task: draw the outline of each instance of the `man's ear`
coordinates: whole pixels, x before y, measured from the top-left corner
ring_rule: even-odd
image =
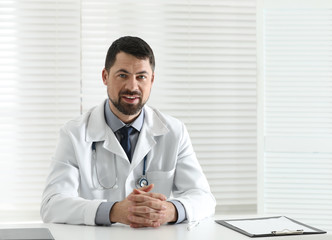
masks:
[[[102,77],[104,85],[108,86],[107,85],[108,75],[109,75],[107,70],[104,68],[102,72]]]
[[[151,79],[151,82],[153,85],[154,81],[155,73],[153,71]]]

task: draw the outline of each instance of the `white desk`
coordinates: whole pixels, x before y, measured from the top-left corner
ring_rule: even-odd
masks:
[[[133,229],[125,225],[120,224],[116,224],[111,227],[89,226],[70,225],[62,224],[45,224],[41,223],[31,224],[0,224],[0,228],[12,228],[35,227],[45,227],[49,229],[56,240],[109,240],[120,239],[124,240],[128,239],[141,240],[155,239],[156,240],[231,240],[244,240],[253,239],[246,236],[224,227],[214,222],[214,219],[208,219],[199,223],[198,226],[190,231],[187,230],[187,224],[169,225],[164,225],[159,228],[153,229],[154,228]],[[316,235],[284,236],[261,238],[253,238],[260,240],[272,239],[275,240],[332,240],[332,234],[318,234]]]

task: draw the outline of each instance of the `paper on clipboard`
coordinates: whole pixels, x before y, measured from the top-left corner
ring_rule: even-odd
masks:
[[[239,228],[255,235],[268,234],[269,234],[273,231],[277,231],[280,232],[287,229],[287,230],[291,231],[302,230],[305,232],[311,232],[315,230],[311,229],[292,221],[286,217],[283,216],[278,218],[263,219],[249,220],[229,221],[225,221]]]
[[[259,218],[243,219],[220,220],[216,220],[216,222],[227,227],[246,235],[251,237],[255,237],[272,236],[278,235],[301,234],[311,234],[326,233],[326,232],[316,228],[314,228],[284,216],[278,216],[276,217]]]

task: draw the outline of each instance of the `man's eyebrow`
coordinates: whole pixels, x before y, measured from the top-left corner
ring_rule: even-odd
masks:
[[[140,72],[135,73],[137,74],[148,74],[148,72],[146,71],[142,71]]]
[[[115,72],[118,73],[122,72],[128,74],[132,74],[130,72],[124,69],[120,69],[117,71]],[[144,70],[136,73],[135,72],[136,76],[138,74],[148,74],[148,72]]]
[[[120,70],[116,71],[116,73],[123,72],[129,74],[131,73],[124,69],[118,69]]]

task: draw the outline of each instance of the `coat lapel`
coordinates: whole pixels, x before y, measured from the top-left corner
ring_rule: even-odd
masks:
[[[158,135],[159,136],[166,134],[169,130],[165,124],[159,117],[153,109],[147,106],[144,107],[145,115],[143,126],[140,133],[138,141],[136,145],[132,160],[132,164],[131,165],[130,170],[133,170],[144,158],[151,150],[156,143],[157,143],[155,139]]]
[[[91,112],[89,120],[87,124],[87,128],[86,139],[87,142],[102,142],[103,140],[103,147],[112,153],[121,157],[122,158],[127,159],[127,157],[125,153],[115,135],[106,123],[104,111],[105,101],[104,102],[91,110]]]

